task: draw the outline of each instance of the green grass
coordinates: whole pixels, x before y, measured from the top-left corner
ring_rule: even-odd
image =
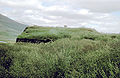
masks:
[[[45,27],[39,27],[36,26],[32,27],[28,27],[22,34],[17,37],[20,39],[31,39],[44,40],[49,39],[53,41],[58,40],[56,39],[66,38],[70,38],[71,37],[70,32],[67,32],[66,29],[60,28]]]
[[[58,38],[59,34],[57,33],[63,33],[63,35],[66,34],[71,36],[65,38],[63,37],[51,43],[42,43],[38,44],[26,43],[5,43],[7,44],[0,43],[0,77],[13,77],[17,78],[21,77],[26,78],[24,77],[37,78],[87,78],[120,78],[120,35],[118,34],[102,34],[97,32],[97,31],[90,29],[83,28],[73,29],[69,28],[65,28],[39,27],[30,27],[20,35],[19,38],[28,38],[30,37],[26,37],[26,31],[31,37],[32,38],[39,38],[39,36],[45,36],[47,32],[49,36],[51,33],[49,32],[53,32],[52,35],[56,33]],[[42,32],[44,35],[41,35]],[[50,36],[45,37],[47,38]],[[33,35],[34,32],[34,37]]]
[[[54,27],[56,28],[50,27],[43,27],[34,26],[30,27],[27,27],[25,31],[20,35],[16,38],[23,39],[34,39],[41,40],[50,39],[54,41],[55,40],[63,38],[69,38],[75,40],[73,39],[77,40],[86,39],[92,40],[96,40],[109,41],[115,39],[120,39],[120,36],[117,34],[104,34],[100,33],[93,29],[85,28],[64,28]]]

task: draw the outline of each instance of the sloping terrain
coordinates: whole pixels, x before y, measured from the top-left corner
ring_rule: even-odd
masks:
[[[0,14],[0,40],[3,41],[12,40],[13,41],[16,39],[17,35],[18,35],[23,31],[26,26],[27,25],[21,24],[7,17]]]

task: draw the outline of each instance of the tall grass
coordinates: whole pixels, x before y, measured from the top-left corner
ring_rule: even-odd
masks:
[[[6,44],[0,43],[0,77],[14,77],[16,78],[21,77],[42,78],[79,78],[77,77],[84,78],[119,78],[120,76],[120,35],[114,35],[116,34],[111,35],[107,34],[102,34],[98,33],[95,31],[90,32],[86,29],[88,31],[77,31],[78,29],[67,29],[65,30],[72,31],[71,36],[71,38],[67,38],[59,39],[54,42],[50,43],[42,43],[38,44],[26,43],[14,43],[16,44],[10,43]],[[114,39],[113,36],[116,36]],[[95,39],[90,39],[93,38]]]

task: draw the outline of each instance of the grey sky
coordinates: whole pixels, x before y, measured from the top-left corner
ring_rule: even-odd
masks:
[[[29,25],[34,24],[42,26],[62,26],[66,24],[67,25],[70,27],[86,27],[93,28],[101,32],[114,33],[120,33],[120,0],[58,0],[23,0],[0,0],[0,13],[9,17],[13,19],[22,23],[29,24]]]

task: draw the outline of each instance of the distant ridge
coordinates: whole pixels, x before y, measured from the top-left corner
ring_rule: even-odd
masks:
[[[27,25],[22,24],[15,21],[1,14],[0,15],[0,40],[3,41],[8,41],[8,40],[12,41],[10,40],[14,41],[16,39],[17,35],[19,35],[24,29]]]

